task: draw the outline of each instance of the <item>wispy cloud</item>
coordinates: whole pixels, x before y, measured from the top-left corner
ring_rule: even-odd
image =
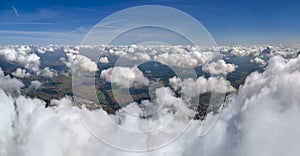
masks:
[[[44,22],[46,23],[42,22],[14,22],[10,23],[0,23],[0,25],[51,25],[56,23],[50,23]]]
[[[19,16],[19,14],[17,10],[13,5],[12,7],[13,11],[15,12],[16,16]]]
[[[11,3],[10,4],[8,0],[6,0],[6,2],[12,9],[18,18],[19,16],[19,14],[17,8],[16,10],[16,6],[15,8]]]
[[[66,32],[58,32],[42,31],[23,31],[7,30],[0,30],[0,34],[8,34],[12,35],[16,34],[23,35],[49,35],[59,37],[72,35],[76,35],[77,34],[70,32],[72,33]]]
[[[78,31],[66,32],[44,31],[30,31],[10,30],[0,30],[0,37],[1,35],[0,41],[0,45],[3,44],[5,45],[10,43],[19,44],[79,44],[82,38],[84,37],[85,33],[83,32]]]

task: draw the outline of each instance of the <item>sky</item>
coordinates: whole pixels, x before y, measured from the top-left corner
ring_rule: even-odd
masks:
[[[279,43],[288,44],[300,43],[300,1],[294,0],[245,0],[241,1],[235,0],[148,0],[130,0],[126,1],[116,0],[87,0],[83,1],[65,0],[56,1],[50,0],[0,0],[0,45],[31,44],[29,45],[63,44],[74,45],[79,44],[88,31],[96,24],[104,18],[118,11],[131,7],[143,5],[161,5],[175,8],[189,14],[203,24],[213,37],[218,45],[230,45],[277,44]]]

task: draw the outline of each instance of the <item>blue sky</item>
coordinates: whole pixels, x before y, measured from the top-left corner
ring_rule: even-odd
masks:
[[[144,0],[130,0],[126,1],[116,0],[84,0],[86,1],[64,0],[57,1],[49,0],[0,0],[0,45],[11,44],[31,44],[35,45],[42,44],[79,44],[86,32],[102,19],[116,12],[126,8],[141,5],[162,5],[176,8],[190,14],[204,25],[212,35],[219,45],[252,44],[300,43],[300,1],[294,0],[226,0]]]

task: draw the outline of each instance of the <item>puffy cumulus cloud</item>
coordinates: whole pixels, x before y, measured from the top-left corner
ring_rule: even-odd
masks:
[[[3,77],[5,75],[4,72],[0,66],[0,77]]]
[[[232,92],[236,90],[231,86],[230,82],[226,80],[222,77],[210,77],[207,79],[202,76],[203,77],[199,77],[196,81],[197,85],[199,88],[200,93],[212,92],[216,92],[221,93]],[[186,83],[183,83],[183,87],[185,84]],[[187,88],[189,87],[184,87]],[[188,82],[187,83],[188,85]]]
[[[163,112],[163,116],[165,112],[170,111],[169,109],[170,107],[174,109],[172,110],[178,114],[175,115],[179,115],[180,118],[185,118],[187,119],[193,117],[193,116],[195,112],[189,108],[188,107],[186,101],[183,101],[183,99],[175,97],[175,95],[173,91],[170,88],[166,87],[157,88],[155,92],[157,97],[156,99],[156,103],[159,105],[163,105],[163,107],[161,107],[167,111],[160,110],[162,111],[160,113]],[[159,112],[157,115],[160,115]]]
[[[27,46],[9,46],[5,47],[0,47],[0,56],[2,56],[8,61],[15,62],[21,65],[25,68],[32,71],[37,72],[39,69],[40,61],[40,57],[32,51],[31,47]]]
[[[5,76],[1,68],[0,69],[0,89],[1,89],[13,95],[17,95],[20,94],[20,90],[25,86],[21,81],[15,78],[12,78],[8,75]]]
[[[6,134],[5,136],[1,135],[0,144],[1,142],[0,153],[2,155],[22,155],[26,156],[49,155],[81,155],[89,153],[88,151],[88,147],[84,145],[92,139],[86,128],[81,123],[78,115],[71,109],[66,106],[70,103],[70,99],[63,99],[56,102],[61,103],[55,109],[45,109],[45,103],[37,99],[28,99],[22,96],[15,99],[13,99],[5,94],[1,89],[0,91],[0,97],[6,99],[4,103],[0,101],[1,113],[1,126],[0,130],[1,134]],[[14,108],[13,100],[16,104],[16,108]],[[13,122],[15,125],[11,126]],[[78,150],[79,147],[83,149]]]
[[[298,55],[296,54],[300,52],[300,46],[299,44],[295,44],[287,45],[280,44],[278,45],[270,45],[268,46],[268,50],[270,54],[268,55],[273,56],[279,55],[284,57],[291,56],[296,56]]]
[[[169,79],[169,83],[172,88],[177,91],[179,91],[185,95],[193,97],[197,96],[200,94],[211,92],[222,93],[232,92],[235,91],[235,88],[231,86],[230,82],[226,80],[222,77],[212,77],[206,78],[202,76],[195,80],[190,78],[182,80],[180,78],[174,77]]]
[[[169,53],[165,53],[159,54],[154,56],[154,60],[161,63],[171,66],[180,67],[193,67],[200,66],[216,57],[216,54],[218,53],[206,52],[201,52],[195,51],[193,52],[185,52],[175,53],[173,52]]]
[[[53,69],[48,68],[50,67],[45,67],[45,68],[39,71],[38,75],[40,75],[44,77],[51,78],[52,78],[58,75],[56,71]]]
[[[189,155],[195,153],[201,153],[204,155],[226,155],[235,156],[244,155],[248,156],[259,155],[267,156],[282,155],[289,155],[294,156],[300,153],[298,146],[300,142],[300,129],[299,125],[300,109],[299,102],[300,84],[299,80],[300,72],[300,57],[289,60],[277,56],[272,58],[269,62],[265,72],[261,73],[256,72],[247,77],[245,84],[240,89],[237,95],[233,96],[231,100],[220,115],[219,119],[210,133],[203,137],[198,138],[191,142],[194,145],[186,149],[185,155]]]
[[[53,155],[75,156],[86,155],[92,156],[97,155],[142,155],[147,154],[164,155],[168,155],[176,153],[181,154],[183,150],[174,148],[184,145],[180,142],[170,145],[166,148],[145,153],[128,152],[116,149],[104,144],[92,135],[82,122],[82,117],[88,123],[102,128],[95,132],[111,138],[114,141],[126,145],[131,144],[146,147],[160,142],[172,135],[176,134],[174,130],[165,131],[160,128],[159,133],[136,135],[122,132],[111,120],[105,120],[107,115],[102,109],[98,110],[90,111],[85,108],[81,109],[71,106],[72,102],[69,98],[64,98],[60,100],[53,100],[50,102],[57,106],[50,108],[45,108],[45,103],[37,99],[31,99],[21,96],[15,99],[9,96],[0,89],[0,95],[1,99],[5,99],[5,102],[0,102],[0,119],[1,123],[0,129],[0,133],[5,135],[0,135],[0,155],[22,155],[26,156]],[[169,120],[173,113],[168,113],[168,107],[173,106],[180,112],[184,113],[190,113],[188,109],[179,98],[174,97],[172,91],[166,88],[162,88],[156,92],[162,96],[157,97],[166,110],[161,112],[160,117],[151,121],[130,115],[124,111],[120,111],[115,117],[116,120],[120,120],[119,126],[139,130],[143,130],[150,127],[154,128]],[[140,112],[142,111],[136,103],[127,106],[126,109],[133,112]],[[178,120],[172,129],[179,129],[189,118]],[[152,137],[162,134],[161,138]],[[81,119],[77,111],[82,115]]]
[[[14,123],[15,117],[14,109],[13,100],[14,102],[13,98],[9,97],[4,91],[0,89],[0,95],[1,99],[0,106],[1,111],[0,116],[0,134],[1,132],[0,139],[0,154],[3,155],[10,155],[10,151],[13,151],[13,141],[14,131],[15,131],[13,127],[12,126],[13,121]]]
[[[63,50],[65,53],[78,54],[79,54],[80,47],[78,46],[74,47],[70,46],[65,46]]]
[[[253,56],[257,57],[266,54],[269,56],[279,55],[287,57],[288,56],[295,56],[300,50],[300,45],[294,44],[296,45],[264,45],[242,46],[226,46],[214,47],[192,46],[187,46],[179,45],[175,46],[159,45],[142,45],[120,46],[107,46],[103,45],[95,46],[89,46],[85,45],[77,46],[56,46],[52,45],[46,46],[0,46],[0,56],[4,57],[8,61],[12,61],[21,64],[24,68],[35,71],[38,71],[40,62],[40,57],[35,53],[58,52],[62,51],[67,54],[78,55],[81,59],[80,51],[85,51],[99,53],[103,54],[120,56],[128,58],[134,60],[141,60],[148,61],[152,60],[157,61],[169,65],[182,67],[193,66],[201,66],[214,59],[218,56],[226,55],[243,56]]]
[[[242,111],[245,112],[242,117],[247,123],[252,124],[247,127],[248,125],[243,124],[241,128],[247,134],[242,143],[242,146],[249,147],[253,140],[259,141],[259,144],[254,145],[266,155],[271,155],[273,152],[279,155],[285,154],[286,155],[296,155],[300,152],[296,144],[299,144],[300,132],[299,134],[300,126],[294,126],[299,124],[299,106],[299,96],[300,90],[299,88],[300,84],[299,80],[300,72],[300,57],[289,60],[284,59],[281,57],[277,56],[272,58],[269,62],[265,72],[261,74],[255,73],[249,77],[247,79],[245,86],[241,89],[240,94],[244,94],[248,93],[247,101],[245,101],[245,105]],[[250,135],[251,131],[255,132],[256,136]],[[259,94],[255,95],[254,91],[259,92]],[[267,132],[272,129],[272,134]],[[256,154],[253,150],[250,154]],[[255,112],[258,115],[250,114]],[[265,149],[261,148],[264,144]],[[258,127],[255,131],[254,127]],[[260,139],[265,138],[266,140]]]
[[[151,57],[146,53],[136,53],[134,57],[132,57],[133,60],[137,60],[150,61],[151,59]]]
[[[207,64],[205,64],[202,68],[203,71],[211,74],[216,75],[222,74],[227,75],[227,74],[232,72],[236,70],[235,69],[239,66],[232,64],[228,64],[223,60],[218,60],[218,61]]]
[[[66,53],[67,59],[62,57],[62,62],[66,64],[69,69],[72,69],[74,66],[74,70],[92,72],[97,70],[97,66],[95,62],[91,61],[88,57],[81,55],[79,53],[80,46],[55,46],[51,45],[49,46],[40,46],[36,47],[32,46],[4,46],[0,47],[0,54],[6,61],[11,62],[15,62],[19,64],[24,68],[30,71],[32,71],[37,75],[41,75],[47,77],[53,77],[57,75],[57,72],[47,67],[43,69],[40,69],[40,57],[36,53],[56,52],[60,52],[62,51]],[[17,78],[18,77],[22,78],[22,75],[24,75],[24,70],[18,69],[14,74]],[[92,48],[97,49],[97,47],[81,47],[84,48]]]
[[[137,67],[112,67],[114,68],[109,68],[101,71],[100,77],[104,79],[108,82],[113,83],[121,87],[128,88],[134,87],[137,88],[144,86],[148,86],[149,85],[149,81]]]
[[[201,66],[206,63],[214,59],[219,56],[227,55],[242,56],[252,56],[256,57],[264,55],[271,56],[280,55],[285,57],[290,56],[296,56],[300,49],[300,44],[288,45],[280,45],[261,45],[239,46],[221,46],[217,47],[213,46],[190,46],[178,45],[174,46],[162,45],[141,45],[119,46],[107,46],[103,45],[97,46],[78,46],[74,47],[70,46],[64,47],[64,51],[68,53],[79,53],[79,49],[98,52],[104,54],[120,56],[135,60],[141,60],[150,61],[148,60],[160,61],[165,64],[175,66]],[[171,59],[166,59],[169,57]]]
[[[176,91],[178,91],[181,87],[181,79],[175,76],[169,79],[169,85]]]
[[[82,72],[94,72],[98,70],[97,64],[89,58],[85,56],[78,54],[74,53],[77,51],[70,53],[65,54],[67,55],[67,60],[63,59],[61,59],[72,72],[72,70],[79,73]]]
[[[189,67],[192,67],[197,66],[198,62],[197,59],[194,58],[190,55],[174,54],[175,53],[168,54],[170,53],[163,53],[165,54],[161,54],[155,57],[154,56],[155,61],[165,64],[169,66]]]
[[[60,49],[62,47],[58,46],[51,45],[47,46],[42,46],[34,47],[37,52],[42,54],[48,52],[54,52]]]
[[[271,56],[277,56],[279,55],[285,57],[291,56],[295,57],[300,50],[300,45],[298,44],[294,44],[286,45],[282,44],[279,44],[275,45],[258,45],[238,46],[221,46],[217,48],[223,53],[241,57],[246,56],[255,56],[255,57],[263,55]]]
[[[92,111],[88,110],[83,107],[82,109],[72,106],[72,100],[69,98],[64,98],[60,100],[52,100],[51,104],[56,106],[49,108],[45,108],[45,103],[38,99],[31,99],[21,96],[14,99],[0,90],[0,98],[5,99],[5,103],[0,103],[1,124],[0,129],[0,133],[7,135],[1,136],[0,142],[5,146],[0,146],[0,155],[28,155],[32,156],[45,155],[63,155],[67,156],[88,155],[92,156],[97,155],[175,155],[181,155],[184,150],[181,148],[184,144],[182,140],[171,144],[161,149],[144,153],[128,152],[114,148],[104,144],[91,134],[82,122],[82,118],[88,125],[92,125],[98,129],[93,133],[103,135],[111,139],[112,142],[123,146],[142,147],[146,148],[160,144],[176,136],[180,130],[184,128],[183,126],[187,124],[193,115],[193,111],[188,108],[184,101],[180,98],[175,97],[171,89],[163,87],[156,90],[157,98],[155,104],[145,100],[141,105],[151,109],[154,106],[159,106],[162,110],[155,114],[152,120],[144,119],[127,113],[128,111],[144,115],[144,110],[137,103],[133,103],[113,115],[111,119],[107,119],[108,114],[101,109]],[[126,133],[120,130],[119,126],[132,130],[138,130],[142,131],[152,129],[158,130],[150,133]],[[164,128],[164,124],[168,123],[174,119],[175,121],[170,128]],[[153,113],[152,111],[148,109],[149,113]],[[112,123],[113,119],[117,123]]]
[[[37,90],[41,87],[42,83],[36,80],[33,81],[32,80],[28,88],[30,90]]]
[[[17,79],[8,77],[7,75],[6,77],[4,77],[0,78],[0,88],[10,93],[16,95],[14,94],[18,94],[20,93],[20,89],[24,87],[24,84],[20,81]]]
[[[255,59],[251,59],[251,62],[253,62],[262,66],[265,66],[266,64],[266,60],[265,62],[262,58],[258,57],[253,58]]]
[[[180,45],[176,46],[158,45],[133,45],[129,46],[109,46],[105,47],[103,53],[125,57],[132,60],[157,61],[170,66],[181,67],[191,67],[200,66],[204,64],[208,61],[212,60],[220,54],[216,47],[211,47],[189,46],[184,46]]]
[[[255,45],[251,46],[222,46],[220,47],[220,51],[231,54],[236,56],[240,56],[240,57],[252,55],[256,56],[260,54],[263,50],[267,48],[268,47],[264,45],[260,46]]]
[[[17,68],[15,72],[12,73],[12,75],[18,78],[20,78],[29,77],[31,74],[27,72],[26,71],[25,69]]]
[[[109,61],[107,57],[100,57],[99,62],[102,63],[106,64],[110,62]]]

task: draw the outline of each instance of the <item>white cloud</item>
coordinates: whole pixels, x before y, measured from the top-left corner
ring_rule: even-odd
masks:
[[[143,45],[121,46],[107,46],[103,45],[95,46],[58,46],[51,45],[47,46],[0,46],[0,56],[4,57],[8,61],[19,63],[24,68],[36,72],[39,70],[40,58],[36,53],[63,51],[68,54],[69,61],[64,63],[70,66],[72,60],[78,58],[78,63],[75,67],[79,67],[79,63],[87,64],[91,61],[85,59],[78,53],[85,50],[99,52],[102,54],[115,55],[125,57],[132,60],[157,61],[170,66],[181,67],[190,67],[201,66],[213,60],[218,56],[228,55],[261,57],[263,54],[262,52],[267,49],[268,53],[267,56],[281,55],[285,57],[290,56],[295,56],[300,50],[300,45],[263,45],[259,46],[255,45],[251,46],[228,46],[212,47],[190,46],[176,46],[156,45],[158,46],[150,45]],[[93,63],[89,69],[87,65],[83,65],[81,69],[88,71],[96,71],[95,65]]]
[[[20,93],[20,89],[24,87],[24,84],[19,80],[15,78],[11,78],[8,74],[7,76],[0,76],[0,88],[5,91],[13,95],[21,94]]]
[[[235,91],[235,88],[232,87],[229,81],[226,80],[222,77],[209,77],[207,80],[205,77],[201,76],[196,80],[190,79],[192,78],[181,80],[179,78],[175,77],[169,79],[169,83],[174,90],[178,90],[185,95],[193,97],[197,96],[201,94],[210,92],[223,93],[231,92]]]
[[[27,69],[36,72],[39,70],[40,61],[40,57],[34,53],[32,51],[31,47],[27,46],[21,46],[11,47],[7,46],[9,47],[0,47],[0,56],[2,56],[6,59],[5,60],[18,63]]]
[[[245,85],[240,91],[239,95],[248,98],[244,100],[244,105],[242,108],[242,115],[238,117],[241,119],[239,126],[244,136],[238,146],[237,154],[240,154],[247,149],[247,155],[257,155],[261,154],[266,155],[286,155],[296,155],[300,152],[297,145],[300,143],[300,127],[295,125],[299,125],[299,115],[300,111],[299,106],[300,81],[299,83],[300,71],[300,57],[288,61],[280,57],[276,56],[270,60],[265,72],[261,74],[255,73],[248,77]],[[249,150],[253,148],[258,150]]]
[[[64,52],[67,53],[75,54],[79,54],[79,51],[80,47],[76,46],[78,47],[65,46],[64,48]]]
[[[299,101],[300,85],[299,81],[300,71],[300,57],[288,61],[280,57],[276,56],[270,60],[265,72],[261,73],[256,72],[247,77],[245,85],[241,87],[237,95],[233,96],[233,100],[227,104],[227,106],[220,115],[215,127],[208,135],[197,139],[191,142],[194,145],[204,145],[199,147],[194,146],[187,148],[186,155],[197,153],[201,153],[204,155],[222,155],[235,156],[244,155],[248,156],[259,155],[267,156],[282,155],[298,155],[300,151],[298,147],[300,140],[300,131],[299,122],[300,112]]]
[[[75,53],[77,52],[73,52],[71,53],[67,53],[67,60],[62,60],[66,65],[69,69],[80,73],[81,72],[94,72],[98,70],[97,64],[89,58],[85,56],[78,54]]]
[[[155,61],[165,64],[169,66],[189,67],[192,67],[197,66],[198,62],[197,59],[194,58],[190,55],[186,55],[171,53],[172,54],[166,53],[162,54],[161,54],[155,57],[154,56]]]
[[[101,57],[99,60],[100,63],[104,63],[105,64],[109,63],[109,61],[107,57]]]
[[[45,77],[52,78],[56,76],[57,76],[57,72],[53,69],[48,68],[50,67],[46,67],[37,74]]]
[[[203,71],[214,75],[222,74],[227,75],[229,73],[234,72],[237,67],[236,65],[232,64],[228,64],[223,60],[218,60],[217,62],[213,62],[208,64],[205,64],[202,68]]]
[[[170,77],[169,82],[170,86],[176,91],[178,91],[181,87],[181,80],[177,77],[175,76],[171,78]]]
[[[250,61],[253,62],[262,66],[265,66],[266,64],[266,60],[265,62],[262,58],[256,57]]]
[[[71,101],[68,97],[60,100],[52,100],[57,106],[50,108],[45,108],[45,103],[38,99],[33,99],[22,96],[14,98],[6,94],[2,89],[8,92],[13,86],[18,91],[22,86],[19,80],[6,76],[0,71],[0,134],[0,155],[17,155],[26,156],[55,155],[74,156],[85,155],[89,156],[98,155],[160,155],[189,156],[194,155],[217,156],[221,155],[228,156],[252,155],[275,156],[297,156],[300,152],[299,146],[300,142],[300,109],[299,105],[300,97],[300,57],[288,60],[277,56],[270,59],[264,73],[255,72],[248,76],[244,85],[239,88],[238,94],[233,94],[222,110],[214,127],[207,135],[198,137],[198,128],[204,121],[192,120],[190,127],[171,143],[156,150],[145,152],[129,152],[113,148],[96,139],[82,123],[82,118],[94,130],[95,134],[102,134],[118,145],[136,147],[150,147],[161,143],[170,138],[192,118],[191,111],[180,98],[176,97],[170,88],[160,88],[156,90],[157,98],[157,103],[144,101],[143,105],[150,109],[161,106],[161,111],[153,116],[146,119],[128,114],[127,111],[143,114],[144,110],[140,108],[138,104],[132,103],[115,114],[110,116],[112,120],[106,120],[107,114],[102,109],[92,111],[71,107]],[[170,79],[170,83],[174,88],[181,89],[189,95],[196,92],[221,91],[228,90],[229,84],[224,78],[207,78],[201,77],[196,80],[188,79],[180,81],[176,78]],[[135,68],[119,67],[119,78],[134,80],[137,76],[132,77],[124,74],[132,72],[138,75],[143,79],[142,73]],[[146,130],[150,128],[155,128],[154,133],[143,133],[139,135],[123,132],[118,126],[135,130]],[[171,119],[172,127],[167,129],[159,129]],[[109,76],[113,69],[107,69],[104,78],[114,82]],[[216,117],[212,114],[208,114],[207,121]],[[77,112],[81,113],[81,119]],[[115,120],[117,124],[110,122]],[[120,80],[115,80],[118,84]],[[14,100],[16,105],[14,108]]]
[[[194,47],[186,46],[172,46],[158,45],[154,46],[148,45],[133,45],[129,47],[127,46],[107,46],[103,52],[103,53],[108,54],[120,56],[133,60],[152,61],[157,61],[164,64],[171,66],[178,67],[190,67],[201,66],[207,62],[212,60],[219,55],[218,50],[214,47],[206,47],[192,46]]]
[[[14,99],[0,90],[0,96],[4,101],[0,103],[0,134],[0,143],[4,146],[0,146],[1,155],[12,155],[17,153],[21,155],[58,155],[62,153],[66,156],[89,155],[168,155],[197,155],[216,156],[220,155],[231,156],[249,155],[278,156],[284,155],[295,156],[299,154],[300,134],[300,120],[299,95],[300,57],[288,61],[280,57],[274,57],[270,62],[264,73],[253,73],[247,79],[245,84],[236,95],[232,95],[232,100],[228,101],[220,115],[214,127],[206,136],[197,137],[198,127],[202,122],[198,120],[191,120],[191,126],[181,136],[166,146],[152,151],[138,153],[115,149],[102,143],[94,137],[82,123],[82,121],[70,105],[72,101],[67,98],[53,101],[57,106],[49,109],[44,107],[45,103],[37,99],[28,99],[22,96],[16,99],[18,118],[13,104]],[[155,127],[156,131],[150,135],[146,134],[139,135],[121,132],[111,121],[105,120],[106,113],[102,110],[88,111],[90,110],[76,108],[87,123],[94,126],[95,134],[101,134],[111,139],[113,143],[118,143],[125,146],[130,145],[138,147],[149,147],[162,142],[177,131],[187,120],[184,115],[189,116],[190,112],[181,99],[175,97],[173,92],[167,88],[161,88],[156,91],[158,95],[157,103],[163,105],[163,109],[150,120],[143,119],[127,114],[127,111],[142,113],[141,109],[134,103],[127,106],[125,110],[120,111],[111,119],[119,121],[119,126],[136,130],[142,130]],[[171,118],[174,127],[166,129],[159,128]],[[178,116],[170,109],[181,112]],[[215,115],[209,114],[207,120]]]
[[[5,75],[4,72],[0,66],[0,77],[3,77]]]
[[[163,51],[163,49],[162,49],[160,54],[158,54],[154,55],[154,60],[167,65],[169,66],[182,67],[192,67],[201,66],[207,62],[210,61],[218,55],[218,53],[208,52],[203,51],[205,52],[194,51],[190,52],[183,50],[185,49],[180,49],[183,47],[171,47],[173,51],[168,52]]]
[[[100,77],[104,79],[108,82],[114,83],[115,84],[121,87],[129,88],[133,87],[137,87],[138,88],[142,86],[147,86],[149,85],[149,81],[137,67],[130,67],[132,68],[126,67],[112,67],[114,68],[109,68],[101,71],[101,73]]]
[[[50,45],[48,46],[41,46],[35,47],[36,51],[39,53],[43,54],[47,52],[54,52],[59,49],[59,46],[54,46]]]
[[[33,81],[32,80],[28,88],[31,90],[35,90],[39,89],[42,84],[42,83],[36,80]]]
[[[5,92],[4,91],[0,89],[0,95],[1,99],[0,106],[1,113],[0,114],[0,134],[1,132],[0,139],[0,154],[3,155],[8,155],[12,154],[10,153],[13,149],[14,143],[12,139],[14,135],[14,129],[12,126],[12,124],[15,119],[14,109],[13,100],[11,97],[7,96]]]
[[[25,69],[17,68],[15,72],[12,73],[12,75],[18,78],[20,78],[29,77],[30,75],[30,73],[26,72],[26,70]]]

